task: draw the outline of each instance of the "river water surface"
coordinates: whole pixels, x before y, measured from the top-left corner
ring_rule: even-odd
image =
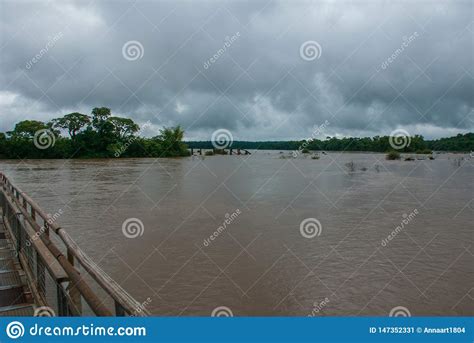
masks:
[[[0,161],[0,169],[49,213],[63,212],[58,221],[87,253],[109,274],[155,315],[210,315],[215,308],[225,306],[236,316],[275,315],[303,316],[310,315],[388,315],[393,307],[404,306],[413,315],[474,315],[473,203],[474,185],[473,160],[469,155],[439,154],[435,160],[386,161],[383,154],[329,153],[318,160],[301,156],[291,158],[289,153],[259,151],[249,156],[198,156],[176,159],[48,160]],[[123,222],[134,217],[143,223],[143,231],[134,239],[123,227]],[[316,236],[310,225],[302,231],[300,225],[307,218],[317,219],[320,224]]]

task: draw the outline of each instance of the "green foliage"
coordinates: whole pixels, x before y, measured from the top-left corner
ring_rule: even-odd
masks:
[[[109,108],[103,107],[99,107],[101,108],[93,108],[92,113],[92,124],[94,128],[98,131],[100,131],[108,118],[109,117],[111,116],[111,111]]]
[[[132,119],[112,116],[110,109],[103,107],[92,109],[92,117],[76,112],[68,114],[60,118],[55,118],[49,123],[32,120],[27,120],[17,123],[12,131],[7,132],[7,135],[0,133],[0,158],[98,158],[121,157],[173,157],[190,155],[183,141],[184,131],[179,127],[162,129],[159,136],[152,138],[142,138],[135,135],[141,129]],[[35,133],[40,130],[49,130],[54,138],[54,144],[44,149],[39,149],[34,143]],[[66,138],[61,136],[61,129],[66,131],[70,137]]]
[[[229,153],[224,149],[214,149],[214,154],[219,155],[226,155]]]
[[[134,123],[132,119],[119,117],[111,117],[107,120],[113,125],[114,133],[118,138],[123,139],[132,135],[139,131],[139,126],[135,123]]]
[[[320,140],[316,139],[307,141],[268,141],[254,142],[234,141],[231,148],[238,149],[282,150],[288,150],[299,151],[304,142],[306,149],[314,151],[357,151],[388,152],[394,149],[390,144],[389,136],[362,137],[361,138],[353,137],[338,138],[332,137],[328,137],[324,140]],[[437,151],[457,151],[468,152],[474,150],[474,133],[469,133],[464,135],[460,134],[454,137],[430,141],[425,141],[422,136],[418,135],[410,137],[410,144],[398,152],[410,152],[434,150]],[[203,141],[197,142],[185,142],[190,148],[199,149],[212,149],[212,143],[209,141]]]
[[[465,134],[459,134],[456,136],[448,138],[442,138],[438,140],[428,141],[426,142],[428,148],[437,151],[458,151],[469,152],[474,150],[474,133],[469,133]]]
[[[389,151],[391,152],[387,153],[386,158],[388,160],[399,160],[400,158],[401,157],[399,152],[395,151]]]
[[[53,119],[52,122],[54,128],[63,129],[67,130],[70,137],[73,139],[75,138],[77,133],[84,127],[90,123],[90,117],[86,115],[76,112],[65,115],[60,118]]]
[[[24,120],[16,124],[13,131],[8,131],[6,134],[15,139],[28,138],[33,138],[36,132],[44,129],[48,129],[48,125],[40,121],[32,120]]]
[[[173,128],[165,128],[160,131],[160,135],[153,138],[158,142],[160,146],[163,151],[163,157],[188,156],[189,154],[187,147],[182,141],[183,140],[184,132],[180,126]]]
[[[55,118],[49,123],[33,120],[26,120],[18,122],[12,131],[0,134],[0,158],[97,158],[120,157],[176,157],[189,155],[188,147],[198,149],[214,149],[211,141],[183,143],[184,132],[180,126],[161,129],[159,135],[150,139],[138,137],[139,127],[132,119],[112,116],[110,109],[105,107],[93,108],[90,116],[76,112],[70,113],[60,118]],[[380,136],[360,138],[349,137],[343,138],[328,137],[324,140],[248,142],[234,141],[232,145],[232,149],[292,150],[306,153],[310,151],[362,151],[389,152],[386,159],[400,159],[400,152],[430,154],[432,150],[439,151],[461,151],[468,152],[474,150],[474,133],[467,133],[444,139],[425,141],[421,135],[410,136],[410,144],[400,150],[392,151],[389,136]],[[45,149],[38,149],[33,142],[35,135],[40,130],[50,130],[55,137],[55,144]],[[67,131],[69,138],[61,137],[61,131]],[[314,155],[310,158],[316,159]]]

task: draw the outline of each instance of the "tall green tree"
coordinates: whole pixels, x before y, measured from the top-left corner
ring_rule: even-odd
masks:
[[[60,118],[52,119],[53,127],[67,130],[70,137],[74,139],[79,131],[83,128],[90,123],[90,117],[86,115],[76,112],[68,114]]]
[[[111,116],[111,112],[110,108],[104,107],[96,108],[98,107],[94,108],[93,109],[91,113],[92,115],[92,124],[95,129],[100,133],[106,129],[105,126],[107,126],[107,119]]]
[[[108,118],[108,122],[112,123],[114,129],[114,133],[116,134],[118,138],[123,139],[133,135],[134,134],[139,131],[139,127],[133,120],[128,118],[116,117],[114,117],[116,116]]]
[[[172,128],[164,128],[160,130],[160,135],[154,138],[154,139],[158,141],[160,145],[162,150],[161,154],[163,157],[178,156],[185,156],[188,154],[187,147],[182,141],[184,136],[184,132],[180,126]]]
[[[36,132],[40,130],[47,129],[50,127],[43,122],[34,120],[25,120],[17,123],[12,131],[8,131],[6,134],[13,138],[33,138]]]

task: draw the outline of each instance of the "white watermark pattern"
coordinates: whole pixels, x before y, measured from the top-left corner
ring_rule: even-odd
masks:
[[[49,129],[42,129],[35,132],[33,140],[34,144],[37,148],[42,150],[47,149],[54,146],[55,145],[56,137],[54,133]]]
[[[310,314],[308,314],[308,317],[314,317],[321,312],[323,308],[327,306],[327,305],[330,301],[328,297],[326,297],[326,298],[319,302],[315,301],[313,304],[313,308]]]
[[[320,236],[320,235],[322,231],[322,226],[320,222],[320,221],[315,218],[305,218],[300,224],[300,232],[303,237],[308,238],[313,238],[316,236]]]
[[[297,157],[302,151],[308,147],[310,143],[314,141],[323,131],[330,123],[328,120],[324,120],[326,121],[322,124],[314,128],[310,138],[308,139],[298,147],[298,150],[293,151],[293,157]]]
[[[389,314],[390,317],[411,317],[411,313],[410,312],[406,307],[401,306],[397,306],[393,308],[392,308]]]
[[[144,233],[144,225],[142,221],[140,219],[136,218],[128,218],[123,222],[122,227],[122,231],[125,237],[130,238],[136,238],[143,235]]]
[[[53,214],[48,214],[48,219],[45,224],[28,239],[25,242],[24,247],[20,250],[15,250],[15,256],[17,257],[24,248],[25,247],[30,247],[34,241],[35,241],[42,236],[41,235],[45,233],[47,230],[46,225],[51,225],[58,220],[61,215],[63,214],[63,210],[59,209],[58,211]]]
[[[234,42],[238,40],[239,37],[240,39],[240,32],[237,32],[230,37],[228,36],[225,38],[223,46],[220,48],[207,60],[205,62],[203,65],[204,69],[209,69],[212,64],[216,63],[221,56],[227,51],[227,49],[231,47]]]
[[[6,327],[6,335],[11,339],[17,339],[27,334],[27,337],[67,337],[106,337],[104,336],[118,337],[147,336],[147,332],[146,327],[142,326],[97,326],[92,323],[88,324],[74,325],[43,325],[36,323],[29,326],[27,331],[21,322],[17,321],[11,321]]]
[[[229,307],[223,306],[219,306],[212,311],[211,316],[214,317],[233,317],[233,313],[231,309]]]
[[[146,310],[147,306],[151,304],[152,300],[149,296],[145,301],[139,304],[140,305],[136,307],[133,313],[130,314],[130,317],[134,317],[143,312]]]
[[[34,312],[34,316],[37,317],[55,317],[56,315],[53,309],[47,306],[43,306],[35,308]]]
[[[306,41],[300,45],[300,56],[303,60],[308,61],[313,61],[320,58],[322,53],[322,48],[320,44],[316,41],[315,41],[309,40],[311,41]]]
[[[211,141],[214,148],[219,149],[223,149],[227,148],[232,145],[233,141],[233,137],[232,133],[228,130],[224,129],[219,129],[215,131],[214,131],[211,137]]]
[[[147,121],[140,129],[135,135],[131,135],[131,136],[127,138],[126,142],[124,143],[115,151],[114,156],[117,158],[121,156],[129,147],[131,144],[139,138],[143,130],[151,126],[151,122]]]
[[[396,129],[390,133],[389,142],[390,146],[394,149],[399,150],[403,149],[410,146],[411,140],[410,134],[405,130],[401,129]]]
[[[381,245],[384,247],[388,245],[388,243],[396,237],[419,213],[417,209],[415,209],[409,214],[404,213],[402,216],[403,218],[399,225],[387,236],[387,238],[382,239]]]
[[[6,328],[6,333],[8,337],[12,339],[16,339],[23,336],[25,332],[25,331],[24,327],[22,323],[18,321],[13,321],[8,324]]]
[[[221,225],[209,236],[209,238],[204,239],[203,244],[206,248],[207,247],[211,244],[211,242],[218,238],[220,234],[226,230],[228,226],[234,222],[234,221],[241,213],[240,209],[236,209],[235,211],[230,214],[226,212],[225,219]]]
[[[141,59],[144,55],[144,48],[142,44],[138,41],[134,40],[130,41],[128,41],[123,45],[122,50],[122,54],[125,59],[129,61],[135,61]]]
[[[61,32],[56,33],[53,37],[49,37],[47,44],[31,59],[27,62],[25,66],[28,70],[32,68],[35,64],[39,62],[42,58],[50,49],[54,47],[59,40],[63,37],[63,33]]]
[[[403,37],[403,41],[399,48],[396,49],[392,54],[392,55],[382,62],[381,67],[384,70],[388,68],[388,66],[394,62],[414,40],[418,38],[419,36],[418,32],[414,31],[410,36],[405,36]]]

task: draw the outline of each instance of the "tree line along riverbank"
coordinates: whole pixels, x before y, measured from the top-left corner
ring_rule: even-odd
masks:
[[[172,157],[189,156],[189,149],[212,149],[217,146],[211,141],[183,141],[185,131],[179,126],[160,129],[156,136],[149,138],[143,137],[142,130],[152,125],[149,121],[141,127],[131,119],[112,115],[111,110],[106,107],[95,107],[89,115],[73,112],[47,122],[32,120],[19,121],[12,130],[4,133],[0,132],[0,158],[14,159],[21,158],[96,158],[141,157]],[[307,151],[311,150],[388,152],[395,150],[399,152],[428,153],[435,151],[469,152],[474,150],[474,132],[435,140],[426,140],[420,135],[402,137],[380,136],[358,138],[354,137],[327,137],[323,140],[313,138],[293,141],[236,141],[224,142],[226,148],[240,149],[283,150]]]

